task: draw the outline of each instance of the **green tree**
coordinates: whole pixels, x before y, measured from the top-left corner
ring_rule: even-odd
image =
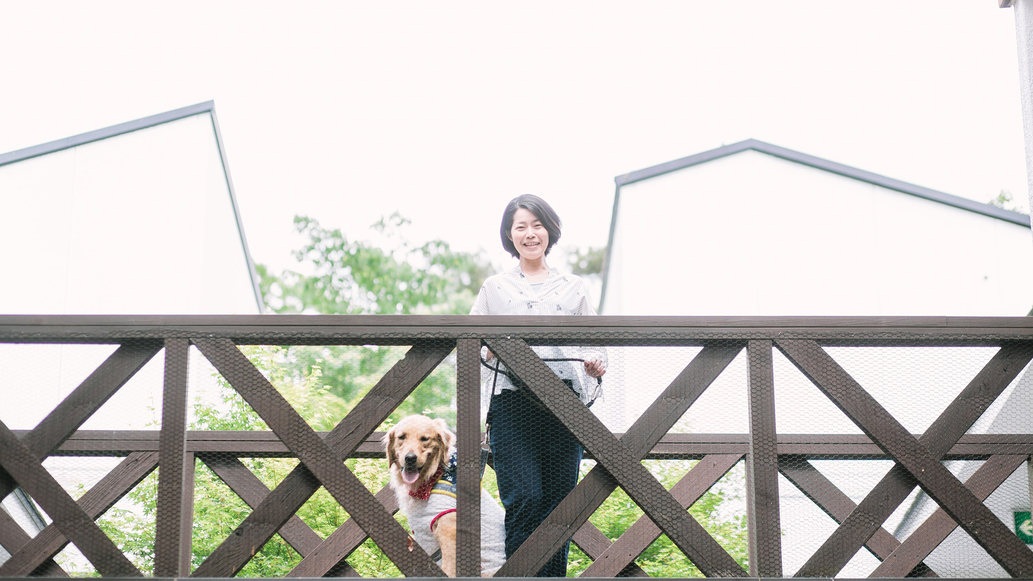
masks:
[[[606,247],[589,247],[584,249],[580,248],[576,248],[568,250],[567,261],[572,273],[577,275],[590,277],[601,276],[605,262],[606,254]]]
[[[293,253],[296,260],[308,266],[309,274],[286,270],[276,276],[260,265],[261,289],[268,305],[277,313],[361,314],[464,314],[469,312],[480,286],[490,271],[490,265],[477,254],[453,251],[447,242],[435,240],[416,246],[407,240],[403,232],[411,221],[395,213],[370,227],[385,239],[387,247],[378,247],[367,241],[350,240],[338,229],[327,229],[311,218],[296,215],[294,222],[296,230],[308,239],[304,247]]]
[[[490,265],[478,254],[453,251],[447,242],[435,240],[416,246],[405,237],[405,230],[411,221],[395,213],[370,227],[386,242],[383,248],[365,240],[350,240],[338,229],[326,229],[316,220],[302,216],[295,216],[295,229],[308,240],[294,255],[306,273],[287,269],[275,276],[263,266],[258,267],[261,288],[267,304],[277,313],[360,314],[464,314],[469,312],[480,286],[490,271]],[[350,408],[402,354],[398,349],[375,347],[328,347],[290,347],[287,357],[298,378],[311,375],[317,368],[330,392],[344,400]],[[454,368],[444,364],[423,383],[397,412],[396,416],[427,412],[454,422],[451,400],[454,393]]]

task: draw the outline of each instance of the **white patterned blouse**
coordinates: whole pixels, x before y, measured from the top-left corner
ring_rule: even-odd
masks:
[[[557,268],[550,268],[547,279],[539,286],[529,284],[518,266],[490,277],[482,285],[470,315],[554,315],[558,316],[597,315],[590,299],[588,286],[582,278],[572,274],[561,274]],[[587,376],[582,363],[574,361],[546,361],[550,368],[562,379],[572,380],[575,391],[585,400],[586,386],[596,386],[596,379]],[[606,363],[606,349],[571,346],[553,346],[541,345],[532,348],[543,359],[567,358],[596,359]],[[516,389],[505,372],[505,366],[500,364],[498,375],[482,365],[482,378],[487,389],[493,387],[497,395],[504,389]],[[494,359],[489,363],[494,367],[498,360]]]

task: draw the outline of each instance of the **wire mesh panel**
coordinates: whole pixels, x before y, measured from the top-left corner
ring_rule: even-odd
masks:
[[[1033,554],[1023,535],[1030,504],[1033,326],[1024,320],[931,321],[578,318],[577,322],[455,317],[275,317],[175,318],[144,324],[111,316],[85,324],[59,317],[47,324],[0,316],[0,361],[9,379],[0,424],[0,576],[50,575],[247,577],[556,576],[586,576],[1019,577],[1033,575]]]

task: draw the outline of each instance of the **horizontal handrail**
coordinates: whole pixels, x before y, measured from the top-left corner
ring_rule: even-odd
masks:
[[[836,460],[847,459],[882,460],[891,458],[867,436],[858,434],[777,434],[776,453],[808,459]],[[241,431],[216,430],[212,431],[187,431],[186,451],[193,453],[220,453],[240,457],[295,457],[285,444],[271,431]],[[106,455],[111,456],[124,456],[134,452],[150,452],[159,450],[160,430],[79,430],[63,443],[52,456]],[[693,434],[670,433],[664,436],[647,455],[646,459],[699,459],[709,454],[745,454],[749,450],[750,434]],[[1033,455],[1033,434],[966,434],[945,455],[944,460],[984,460],[993,455]],[[380,458],[384,457],[383,432],[374,432],[351,454],[350,458]],[[12,430],[21,439],[30,430]],[[325,439],[328,432],[316,432]],[[613,433],[619,440],[624,433]],[[591,459],[591,454],[586,452],[584,458]]]
[[[0,343],[50,342],[57,343],[116,343],[132,340],[203,337],[232,339],[239,344],[408,344],[420,340],[518,336],[530,342],[569,341],[584,344],[629,345],[691,345],[716,340],[781,339],[813,339],[828,345],[902,344],[911,345],[999,345],[1002,341],[1033,340],[1033,317],[948,317],[944,316],[890,317],[845,316],[827,317],[804,316],[792,317],[752,316],[719,317],[655,316],[604,316],[590,317],[427,315],[1,315],[0,320]]]
[[[349,567],[343,558],[368,535],[406,575],[423,576],[437,571],[428,555],[413,549],[391,516],[392,492],[374,497],[340,465],[343,458],[383,458],[382,423],[438,365],[455,366],[456,431],[460,452],[459,488],[477,491],[477,443],[481,440],[479,347],[487,345],[549,414],[567,426],[597,463],[522,549],[510,557],[503,575],[533,573],[571,538],[594,560],[611,563],[607,574],[616,575],[651,543],[651,533],[612,542],[586,522],[611,491],[620,485],[656,526],[708,576],[747,573],[684,509],[740,462],[745,466],[751,575],[782,576],[779,479],[783,476],[840,525],[798,572],[802,576],[835,576],[863,545],[891,565],[906,552],[909,560],[896,574],[925,570],[923,562],[948,533],[915,531],[913,541],[927,547],[914,553],[879,527],[918,485],[1007,572],[1016,577],[1033,573],[1033,558],[983,500],[1033,454],[1033,437],[1022,423],[1015,434],[965,433],[1026,369],[1033,351],[1033,317],[702,317],[630,316],[564,317],[429,315],[0,315],[0,344],[117,344],[121,345],[33,431],[5,431],[0,486],[22,484],[59,514],[54,520],[75,533],[79,525],[97,538],[81,539],[101,575],[123,574],[117,549],[101,538],[62,490],[47,484],[42,459],[49,456],[127,456],[115,471],[110,503],[128,492],[163,456],[167,504],[158,511],[173,526],[164,528],[153,553],[188,573],[190,512],[181,510],[193,484],[192,471],[176,472],[199,458],[240,494],[252,492],[254,476],[240,458],[295,457],[304,465],[254,505],[254,512],[204,560],[195,575],[233,577],[276,531],[291,531],[289,520],[321,483],[353,517],[337,538],[313,539],[294,575],[324,575],[335,567]],[[413,345],[331,432],[312,431],[238,345]],[[625,346],[704,346],[624,433],[614,433],[575,399],[529,344]],[[877,400],[845,367],[853,361],[827,346],[890,347],[1000,347],[979,370],[932,423],[914,435]],[[187,350],[195,348],[270,426],[272,431],[186,431]],[[163,430],[75,430],[164,346]],[[787,361],[864,433],[779,433],[775,428],[775,386]],[[668,433],[740,353],[745,366],[749,433]],[[819,460],[889,460],[894,465],[858,505],[821,474]],[[662,488],[641,460],[699,460],[673,489]],[[54,552],[44,547],[24,552],[3,570],[25,574],[47,565]],[[952,474],[943,461],[985,460],[971,479]],[[12,555],[28,542],[14,524],[0,525]],[[636,369],[635,350],[614,349],[627,375]],[[460,510],[477,520],[477,497],[463,495]],[[463,567],[475,571],[476,559],[469,557]]]

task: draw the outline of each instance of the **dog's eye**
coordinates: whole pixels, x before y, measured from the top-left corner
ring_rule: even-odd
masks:
[[[406,439],[406,435],[402,434],[396,437],[397,440],[401,441]]]
[[[430,438],[427,436],[422,436],[421,438],[421,442],[426,442],[430,441]]]

